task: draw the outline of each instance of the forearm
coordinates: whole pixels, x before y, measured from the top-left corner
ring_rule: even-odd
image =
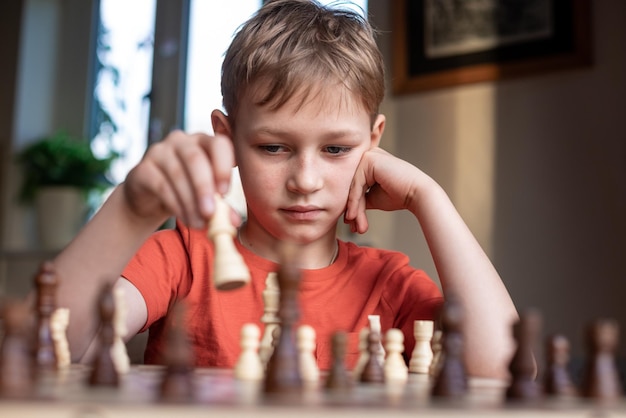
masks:
[[[143,219],[136,216],[128,207],[123,195],[123,184],[116,189],[98,212],[67,247],[54,260],[60,282],[57,299],[58,306],[70,308],[70,321],[68,329],[68,338],[73,360],[81,358],[92,340],[98,326],[97,301],[98,294],[104,283],[116,281],[125,266],[144,241],[162,223],[162,219]]]
[[[502,281],[494,267],[444,191],[433,181],[427,178],[413,201],[410,209],[419,221],[430,249],[445,294],[455,294],[464,307],[464,330],[466,363],[469,375],[489,377],[507,377],[507,365],[514,349],[510,327],[517,318],[515,307]]]

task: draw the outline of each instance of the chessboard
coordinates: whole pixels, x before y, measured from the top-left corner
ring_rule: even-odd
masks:
[[[26,399],[0,400],[0,416],[5,417],[140,417],[181,417],[210,416],[227,417],[256,416],[291,417],[297,414],[303,417],[362,417],[387,415],[391,417],[415,416],[447,418],[462,415],[473,417],[589,417],[593,416],[626,417],[626,408],[621,403],[608,406],[577,399],[545,401],[531,405],[516,405],[504,401],[505,382],[487,379],[469,379],[469,389],[466,396],[455,400],[434,398],[430,394],[431,382],[427,375],[411,374],[406,383],[355,384],[350,391],[339,393],[328,392],[323,386],[325,375],[321,375],[319,385],[307,385],[298,396],[272,398],[263,392],[261,382],[236,380],[231,369],[193,369],[192,376],[195,397],[185,402],[169,402],[160,398],[159,386],[165,373],[164,366],[134,365],[121,377],[118,387],[94,387],[87,384],[90,366],[73,365],[65,370],[42,375],[32,393]]]

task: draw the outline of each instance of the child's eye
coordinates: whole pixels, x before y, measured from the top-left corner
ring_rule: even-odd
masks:
[[[351,149],[350,147],[334,146],[328,146],[327,148],[326,146],[326,151],[330,154],[340,154],[349,152]]]
[[[259,146],[260,149],[269,153],[277,153],[283,150],[283,147],[279,145],[263,145]]]

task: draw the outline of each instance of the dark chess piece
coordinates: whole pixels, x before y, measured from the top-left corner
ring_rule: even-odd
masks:
[[[35,277],[36,299],[36,327],[35,354],[36,373],[52,371],[57,370],[57,361],[51,327],[51,317],[56,308],[56,294],[58,283],[56,272],[52,262],[46,261],[41,264],[38,272]]]
[[[569,372],[567,368],[570,360],[570,344],[567,338],[562,335],[559,334],[550,336],[546,340],[546,368],[544,378],[544,394],[559,397],[572,396],[576,396],[577,391],[571,379]]]
[[[348,372],[345,365],[345,361],[347,345],[347,336],[345,332],[338,331],[333,334],[331,342],[333,361],[328,375],[326,381],[326,387],[329,391],[338,392],[343,392],[351,390],[353,384],[351,375]]]
[[[615,351],[618,345],[619,339],[619,326],[616,320],[610,319],[599,319],[590,324],[587,330],[586,340],[587,346],[587,360],[582,383],[581,394],[586,397],[604,401],[613,401],[619,399],[622,394],[622,389],[615,361]]]
[[[100,318],[99,341],[99,346],[97,355],[92,365],[92,369],[89,378],[89,385],[94,386],[111,386],[116,387],[119,383],[119,377],[114,364],[111,353],[115,337],[115,333],[113,321],[115,310],[115,302],[113,292],[113,288],[111,284],[106,284],[101,291],[98,303],[98,313]]]
[[[177,302],[173,309],[168,322],[167,329],[166,345],[163,359],[163,363],[166,367],[165,373],[161,382],[160,388],[161,400],[174,403],[186,403],[194,400],[195,396],[195,387],[193,377],[193,373],[195,362],[193,350],[189,341],[185,325],[185,320],[186,306],[181,302]]]
[[[384,371],[383,366],[380,362],[379,352],[381,344],[381,338],[380,334],[374,330],[370,329],[367,341],[368,358],[361,373],[360,381],[366,383],[384,383]]]
[[[4,303],[2,308],[3,328],[3,334],[0,346],[0,398],[27,398],[31,396],[34,385],[33,376],[33,364],[31,352],[31,344],[32,340],[30,335],[32,331],[30,312],[28,305],[22,302],[11,300]]]
[[[432,390],[432,395],[438,397],[455,398],[459,398],[465,395],[467,391],[467,379],[465,366],[463,358],[463,344],[462,325],[463,315],[462,308],[459,303],[453,295],[449,295],[443,305],[440,319],[442,332],[441,343],[442,350],[441,355],[441,360]]]
[[[298,294],[301,277],[301,273],[297,265],[294,254],[284,253],[281,265],[277,275],[277,280],[280,294],[278,315],[281,325],[280,333],[276,345],[267,365],[264,387],[266,393],[280,394],[301,393],[303,388],[303,384],[299,368],[299,354],[295,342],[294,327],[300,317],[300,310]],[[284,249],[291,250],[289,247]]]
[[[517,346],[514,354],[509,365],[509,369],[511,374],[511,381],[507,389],[506,394],[507,399],[530,402],[539,399],[541,396],[540,388],[535,379],[536,362],[535,361],[534,350],[540,334],[541,326],[541,316],[536,310],[529,310],[520,314],[520,318],[513,326],[513,336]]]

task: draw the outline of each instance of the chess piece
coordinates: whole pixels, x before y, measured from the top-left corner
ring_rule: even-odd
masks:
[[[126,311],[127,313],[126,301],[123,288],[116,286],[113,289],[115,301],[115,309],[113,322],[114,326],[114,341],[112,349],[112,357],[118,374],[124,374],[128,372],[130,368],[130,361],[124,339],[128,331],[126,327]]]
[[[2,340],[0,344],[0,398],[26,398],[31,396],[34,385],[33,376],[33,365],[30,342],[31,342],[30,334],[32,330],[30,326],[29,306],[21,301],[11,300],[5,302],[2,307],[3,331]]]
[[[345,363],[347,340],[347,333],[339,331],[333,334],[331,338],[332,362],[331,368],[328,374],[325,385],[329,391],[340,392],[348,391],[353,387],[353,382],[346,368]]]
[[[301,273],[297,266],[295,256],[287,252],[292,248],[283,248],[282,262],[277,277],[280,294],[278,315],[281,323],[280,334],[272,355],[268,363],[265,377],[264,388],[265,393],[278,394],[286,394],[301,393],[303,386],[299,366],[299,359],[294,337],[294,327],[300,316],[300,309],[298,297],[298,291],[301,279]]]
[[[56,292],[58,284],[58,280],[53,263],[49,261],[45,261],[40,266],[35,278],[36,294],[36,329],[35,354],[36,372],[56,371],[57,362],[50,321],[53,313],[56,308]]]
[[[111,353],[114,342],[115,334],[113,320],[115,308],[115,301],[111,284],[108,283],[103,286],[98,302],[98,311],[100,319],[99,340],[99,348],[92,366],[89,382],[89,386],[111,386],[115,387],[119,385],[119,377],[114,365]]]
[[[165,372],[160,384],[160,393],[162,401],[170,403],[187,403],[195,399],[195,387],[193,377],[193,373],[195,361],[193,350],[190,344],[185,326],[185,319],[186,307],[183,302],[178,301],[174,306],[168,318],[167,326],[166,343],[163,358],[163,363],[165,366]]]
[[[371,329],[368,335],[368,359],[364,366],[359,380],[364,383],[384,383],[384,373],[383,366],[380,361],[380,352],[381,338],[379,333]]]
[[[614,401],[620,398],[622,394],[622,389],[615,361],[615,351],[619,342],[619,326],[616,320],[610,319],[598,319],[588,326],[586,338],[587,350],[587,357],[585,370],[582,383],[581,393],[584,397],[591,398],[600,401]]]
[[[392,328],[387,331],[385,338],[385,342],[386,356],[384,364],[384,380],[387,382],[407,382],[409,369],[406,364],[402,355],[404,351],[404,335],[401,330]]]
[[[548,395],[565,397],[566,396],[575,396],[577,391],[572,381],[567,368],[570,358],[570,345],[568,340],[565,336],[557,334],[551,336],[546,339],[546,358],[547,364],[544,379],[544,393]]]
[[[538,312],[534,310],[529,310],[520,314],[520,318],[513,326],[513,336],[517,346],[510,363],[509,368],[511,375],[511,381],[507,389],[506,394],[507,399],[528,402],[535,401],[541,397],[541,393],[538,385],[535,379],[535,370],[536,366],[533,351],[540,333],[541,323],[541,318]]]
[[[273,351],[273,331],[279,327],[280,320],[277,314],[279,306],[279,299],[280,295],[275,272],[270,272],[267,277],[265,283],[265,288],[262,294],[264,305],[264,313],[260,321],[265,325],[263,335],[261,339],[259,350],[259,356],[265,368]]]
[[[378,334],[380,338],[379,339],[379,346],[377,350],[378,360],[379,364],[383,364],[385,359],[385,351],[382,342],[382,337],[383,333],[381,328],[380,315],[368,315],[369,326],[370,330],[372,330]]]
[[[355,366],[352,372],[355,381],[359,381],[364,367],[367,362],[369,357],[368,345],[369,327],[363,327],[359,333],[359,357]]]
[[[51,317],[51,329],[57,363],[57,370],[64,370],[68,369],[71,363],[71,355],[69,350],[69,346],[67,338],[67,328],[69,324],[69,308],[57,308],[53,313]]]
[[[258,353],[260,333],[259,327],[255,324],[251,323],[246,323],[241,330],[241,353],[235,366],[234,373],[235,378],[241,380],[254,381],[263,379],[264,368]]]
[[[319,381],[320,372],[314,354],[316,346],[315,338],[316,336],[315,330],[309,325],[301,325],[297,331],[297,346],[299,353],[300,374],[304,382],[312,384],[317,384]]]
[[[428,374],[434,355],[431,345],[431,341],[433,334],[434,326],[434,322],[429,320],[414,320],[414,332],[415,344],[409,364],[409,372],[423,374]]]
[[[210,223],[208,231],[208,235],[214,244],[214,255],[213,278],[215,287],[220,290],[226,290],[235,289],[247,284],[250,280],[250,272],[241,255],[237,250],[233,240],[236,234],[236,228],[230,223],[230,209],[228,205],[219,194],[215,194],[215,211]]]
[[[441,314],[442,334],[442,360],[432,388],[432,395],[437,397],[456,398],[461,398],[467,393],[467,379],[463,356],[462,316],[463,314],[462,309],[459,303],[453,295],[449,295],[444,303]]]
[[[428,373],[430,377],[435,376],[438,374],[442,360],[442,342],[441,344],[442,336],[442,330],[436,330],[433,332],[433,336],[431,340],[431,347],[433,356]]]

